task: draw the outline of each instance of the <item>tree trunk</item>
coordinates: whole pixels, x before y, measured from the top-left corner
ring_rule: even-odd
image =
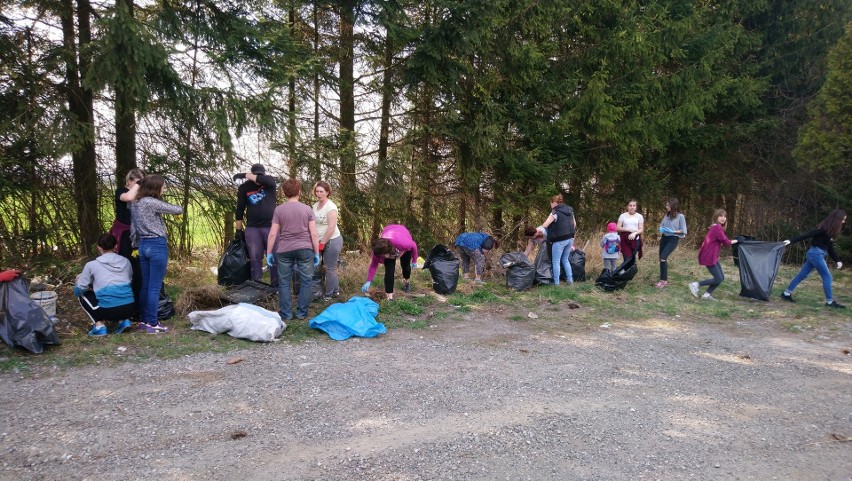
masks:
[[[360,244],[356,220],[362,210],[360,205],[356,179],[357,160],[356,153],[355,118],[354,83],[354,40],[355,0],[341,0],[340,5],[338,57],[339,70],[340,120],[339,128],[340,132],[340,185],[341,197],[344,205],[343,209],[351,219],[342,223],[342,229],[345,237],[354,239],[356,243]]]
[[[66,93],[69,109],[80,135],[79,145],[71,152],[77,219],[80,231],[80,253],[87,254],[92,252],[100,234],[101,228],[98,216],[98,192],[94,135],[93,94],[90,89],[83,87],[81,80],[85,75],[90,63],[86,49],[91,40],[91,30],[90,25],[91,7],[87,0],[77,0],[76,16],[78,31],[75,35],[75,10],[72,0],[63,0],[60,5],[66,73]]]
[[[382,81],[382,92],[380,130],[376,176],[373,200],[373,217],[370,238],[374,239],[378,237],[382,222],[380,203],[384,201],[384,197],[379,195],[384,189],[388,176],[388,159],[390,112],[391,103],[394,92],[392,81],[392,68],[394,45],[389,33],[385,38],[384,53],[384,71]]]
[[[297,130],[296,121],[296,87],[295,76],[291,75],[288,81],[288,124],[287,141],[289,173],[289,178],[297,178],[298,174],[299,162],[297,161],[296,142],[296,134]],[[295,35],[296,30],[295,19],[295,9],[291,7],[288,13],[288,18],[291,35]]]
[[[133,105],[133,99],[129,98],[125,92],[115,88],[115,128],[116,132],[115,145],[116,166],[115,173],[117,186],[124,186],[124,178],[129,171],[137,166],[136,157],[136,130],[135,113]],[[126,8],[131,19],[134,14],[134,5],[132,0],[117,0],[116,8]]]

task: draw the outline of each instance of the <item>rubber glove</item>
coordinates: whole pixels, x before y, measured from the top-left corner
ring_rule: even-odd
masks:
[[[313,264],[315,268],[316,267],[319,266],[321,258],[319,253],[315,253],[314,256],[314,260]]]
[[[74,296],[77,297],[83,297],[81,296],[85,293],[84,292],[80,287],[76,286],[74,286],[73,291]]]
[[[675,234],[675,232],[672,228],[666,227],[660,227],[659,232],[665,234]]]
[[[325,248],[325,244],[323,243],[319,243],[319,252],[323,252]]]
[[[784,240],[783,242],[784,246],[788,246],[791,243],[790,240]]]
[[[416,261],[415,261],[411,263],[411,268],[414,269],[418,268],[418,265]]]
[[[269,267],[273,267],[274,263],[274,254],[270,253],[271,254],[267,254],[266,258],[267,264]]]
[[[836,266],[839,271],[840,268],[841,270],[843,265],[842,262],[837,262]]]
[[[236,173],[238,174],[234,174],[233,179],[234,181],[244,179],[246,178],[246,173]]]
[[[366,281],[361,288],[361,292],[362,292],[366,293],[369,289],[371,285],[371,281]]]
[[[11,281],[18,277],[20,274],[20,272],[16,270],[8,270],[0,272],[0,282],[6,282]]]

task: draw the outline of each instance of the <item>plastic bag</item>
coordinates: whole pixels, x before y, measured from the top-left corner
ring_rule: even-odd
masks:
[[[277,312],[270,311],[251,304],[241,303],[234,305],[230,305],[214,311],[194,311],[188,314],[192,330],[199,330],[215,334],[226,333],[233,337],[259,342],[272,342],[286,329],[286,325]]]
[[[11,281],[0,283],[0,338],[11,347],[20,346],[33,353],[42,353],[45,345],[58,345],[60,342],[53,324],[44,310],[29,298],[29,281],[21,276]]]
[[[631,258],[624,262],[613,272],[608,269],[604,269],[601,274],[597,279],[595,285],[607,291],[613,291],[623,289],[629,281],[633,279],[638,272],[638,268],[636,262],[636,252]]]
[[[536,277],[536,270],[534,266],[523,252],[504,253],[500,258],[499,262],[507,271],[506,275],[507,279],[507,287],[519,291],[532,287]]]
[[[553,280],[551,256],[551,247],[549,243],[542,243],[539,249],[534,262],[535,272],[535,278],[534,283],[540,285],[546,285],[553,284]]]
[[[734,246],[738,246],[739,270],[741,286],[740,296],[762,300],[769,302],[773,285],[782,259],[784,248],[783,242],[771,242],[749,241],[738,241]]]
[[[581,282],[586,280],[585,268],[586,258],[585,252],[579,249],[574,249],[569,254],[569,260],[572,270],[573,282]]]
[[[158,302],[158,306],[157,317],[159,321],[167,320],[174,316],[175,312],[174,306],[166,290],[166,286],[163,284],[161,288]]]
[[[218,266],[218,284],[224,286],[238,285],[250,279],[251,275],[251,271],[244,231],[238,230],[234,238],[227,246]]]
[[[755,241],[756,239],[755,237],[744,235],[740,235],[735,238],[738,242],[732,245],[732,255],[735,266],[739,268],[739,244],[745,241]]]
[[[309,327],[324,331],[334,340],[344,340],[354,336],[371,338],[387,332],[386,327],[375,320],[379,310],[379,305],[367,297],[353,297],[345,303],[335,303],[330,305],[321,313],[309,321]]]
[[[445,246],[439,244],[432,248],[427,257],[423,265],[424,269],[429,269],[433,282],[433,288],[436,293],[444,295],[454,293],[458,284],[460,261],[454,253]]]

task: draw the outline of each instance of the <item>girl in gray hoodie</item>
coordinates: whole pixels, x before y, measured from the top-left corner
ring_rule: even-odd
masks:
[[[99,337],[108,334],[104,321],[120,321],[114,333],[119,333],[131,326],[130,317],[136,312],[135,303],[131,285],[132,270],[129,260],[115,253],[117,241],[112,234],[106,233],[99,238],[97,247],[100,255],[94,260],[87,263],[81,274],[77,276],[73,294],[78,297],[81,305],[95,326],[87,333],[91,336]]]

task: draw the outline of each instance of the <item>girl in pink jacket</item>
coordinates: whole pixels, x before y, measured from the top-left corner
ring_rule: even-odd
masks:
[[[713,277],[699,282],[693,282],[689,283],[689,288],[693,296],[699,297],[699,287],[703,286],[707,286],[707,290],[701,297],[702,299],[716,301],[712,294],[715,289],[724,281],[724,276],[721,265],[719,261],[719,255],[722,244],[729,246],[737,242],[736,240],[729,240],[725,234],[724,227],[727,220],[726,210],[718,209],[714,213],[713,222],[700,248],[698,258],[700,265],[705,266]]]
[[[410,281],[411,269],[417,267],[418,249],[410,233],[404,225],[392,224],[384,228],[379,238],[374,241],[372,258],[368,272],[367,281],[361,288],[361,292],[367,292],[373,279],[379,264],[384,263],[385,268],[384,285],[388,300],[393,300],[395,267],[396,259],[399,258],[404,280],[404,292],[410,292]]]

